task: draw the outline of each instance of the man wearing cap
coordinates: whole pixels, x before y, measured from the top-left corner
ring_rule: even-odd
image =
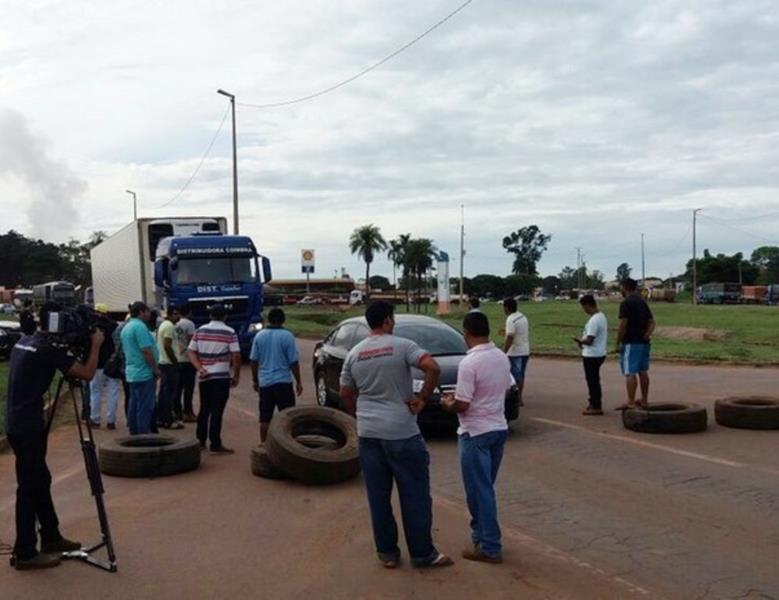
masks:
[[[224,446],[221,437],[222,418],[229,396],[230,388],[238,385],[240,377],[241,356],[239,343],[235,331],[224,323],[226,316],[226,308],[221,304],[214,304],[210,310],[211,321],[197,329],[190,342],[188,351],[189,357],[199,376],[200,408],[197,424],[197,436],[200,442],[201,448],[205,448],[207,438],[210,442],[210,450],[212,454],[233,454],[234,450]]]
[[[116,349],[113,340],[113,333],[117,326],[112,320],[111,325],[104,328],[105,340],[100,349],[96,372],[90,384],[90,419],[92,427],[100,427],[101,419],[101,405],[102,393],[105,388],[107,399],[107,428],[113,431],[116,427],[116,414],[121,380],[106,375],[104,369],[110,357],[114,354]],[[98,303],[95,307],[95,311],[103,315],[107,315],[108,311],[106,304]]]
[[[128,424],[131,435],[152,433],[152,423],[155,407],[156,380],[159,376],[157,345],[147,323],[151,317],[151,311],[145,303],[137,301],[130,306],[130,320],[122,327],[121,338],[122,349],[125,357],[125,375],[129,386],[130,398],[128,416]]]

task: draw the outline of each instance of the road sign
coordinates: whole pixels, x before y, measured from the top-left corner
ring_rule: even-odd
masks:
[[[315,272],[315,251],[312,249],[302,249],[301,252],[301,273],[311,274]]]

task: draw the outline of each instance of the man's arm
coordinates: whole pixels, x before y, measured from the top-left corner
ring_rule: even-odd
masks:
[[[252,376],[253,388],[255,391],[259,391],[259,365],[258,361],[254,359],[250,359],[250,364]]]
[[[619,351],[623,340],[627,331],[627,318],[623,317],[620,319],[619,326],[617,331],[616,346],[617,351]]]
[[[654,332],[655,328],[655,323],[654,319],[650,319],[647,325],[647,329],[644,335],[645,340],[649,341],[651,338]]]
[[[341,385],[339,393],[343,403],[344,411],[354,418],[356,414],[356,404],[357,394],[355,389],[349,386]]]
[[[140,349],[146,361],[153,373],[155,377],[159,377],[159,370],[153,353],[151,347],[145,347]]]
[[[104,340],[104,333],[98,328],[91,336],[90,351],[86,363],[74,362],[67,372],[67,376],[74,377],[84,380],[91,380],[94,376],[96,371],[100,348]]]
[[[433,357],[429,355],[425,355],[420,362],[418,366],[424,373],[424,380],[422,388],[418,393],[414,394],[408,402],[409,408],[413,414],[420,414],[430,396],[437,386],[440,373],[440,367]]]
[[[170,337],[166,337],[163,342],[164,350],[166,354],[172,365],[178,365],[178,360],[175,352],[173,348],[173,339]]]
[[[299,362],[294,362],[290,367],[291,370],[296,382],[296,392],[297,396],[301,396],[303,392],[303,389],[301,377]]]
[[[504,353],[507,353],[513,344],[514,336],[515,335],[511,334],[506,336],[504,343],[503,349]]]
[[[239,352],[231,352],[231,365],[233,373],[231,380],[231,387],[238,387],[240,380],[241,358],[241,354],[239,350]]]
[[[199,357],[197,351],[190,349],[187,351],[187,355],[191,363],[195,369],[202,378],[206,377],[208,373],[199,361]]]

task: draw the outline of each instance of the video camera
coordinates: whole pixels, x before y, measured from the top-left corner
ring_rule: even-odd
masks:
[[[81,305],[74,308],[65,308],[57,312],[50,312],[48,316],[47,331],[54,336],[78,358],[86,357],[90,347],[90,335],[97,329],[101,329],[105,333],[110,332],[114,325],[113,321],[106,316],[97,312],[87,305]]]

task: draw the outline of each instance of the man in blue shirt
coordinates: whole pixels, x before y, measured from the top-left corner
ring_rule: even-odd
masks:
[[[129,386],[130,398],[128,416],[128,425],[131,435],[151,433],[155,404],[156,380],[160,374],[158,366],[159,358],[157,344],[147,325],[152,313],[145,303],[139,301],[132,304],[130,308],[130,319],[122,329],[120,337],[125,360],[125,376]]]
[[[253,341],[250,356],[254,389],[259,392],[260,441],[264,444],[275,407],[280,411],[295,405],[295,392],[299,397],[303,391],[300,372],[298,353],[293,334],[284,328],[285,315],[282,309],[274,308],[268,313],[268,326],[257,334]],[[292,374],[296,382],[296,388],[293,392]]]

